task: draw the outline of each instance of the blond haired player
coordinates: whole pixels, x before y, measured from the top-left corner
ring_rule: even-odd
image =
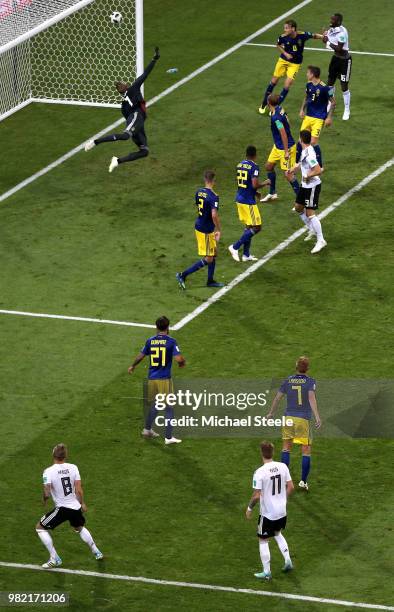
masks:
[[[321,422],[318,410],[315,391],[316,387],[316,381],[307,375],[309,368],[309,360],[307,356],[302,356],[297,359],[296,366],[296,373],[287,377],[282,384],[273,401],[267,418],[272,418],[282,398],[286,395],[287,401],[286,417],[291,418],[292,424],[286,424],[282,430],[283,447],[281,461],[288,466],[290,465],[290,452],[294,443],[302,446],[302,473],[299,487],[308,491],[307,479],[310,470],[312,435],[310,422],[313,414],[315,421],[316,428],[320,428]]]
[[[263,571],[255,573],[255,577],[267,580],[271,579],[269,539],[274,538],[284,558],[285,564],[281,571],[287,572],[293,569],[287,542],[280,531],[286,527],[287,511],[287,498],[295,489],[287,465],[273,460],[274,447],[272,443],[265,441],[261,445],[263,465],[253,473],[253,494],[246,511],[246,517],[250,519],[255,505],[260,502],[260,513],[257,534],[259,541],[259,548]]]
[[[77,466],[66,461],[68,453],[66,445],[61,443],[53,447],[53,465],[45,469],[43,475],[43,502],[45,507],[48,498],[52,497],[55,507],[44,515],[36,525],[36,533],[48,551],[50,556],[48,562],[43,564],[43,568],[48,569],[60,566],[62,561],[55,549],[51,535],[48,531],[54,529],[65,521],[69,521],[75,532],[79,533],[82,540],[86,543],[97,560],[103,559],[103,555],[97,547],[89,531],[85,526],[85,519],[83,515],[87,510],[84,500],[80,474]]]

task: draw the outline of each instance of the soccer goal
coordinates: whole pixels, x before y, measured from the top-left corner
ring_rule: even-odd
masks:
[[[113,107],[119,105],[119,97],[113,85],[116,80],[130,81],[143,72],[143,0],[0,0],[0,121],[31,102],[41,102]],[[115,12],[120,14],[115,21],[110,18]]]

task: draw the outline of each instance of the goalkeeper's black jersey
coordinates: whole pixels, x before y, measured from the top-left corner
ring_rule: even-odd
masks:
[[[123,101],[121,107],[121,112],[126,119],[134,112],[138,110],[142,112],[145,118],[146,114],[145,109],[145,102],[141,92],[141,87],[156,63],[156,59],[153,59],[146,68],[142,75],[141,75],[134,81],[123,95]]]

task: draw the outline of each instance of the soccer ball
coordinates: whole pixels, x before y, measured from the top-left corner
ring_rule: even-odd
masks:
[[[115,25],[119,25],[120,24],[122,20],[122,16],[120,12],[119,12],[116,11],[111,14],[110,19],[111,23]]]

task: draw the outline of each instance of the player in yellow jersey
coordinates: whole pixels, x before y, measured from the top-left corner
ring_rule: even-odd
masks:
[[[279,97],[279,105],[283,102],[299,71],[303,60],[303,54],[305,42],[310,39],[323,39],[323,35],[306,31],[297,31],[297,23],[293,20],[287,20],[284,25],[284,33],[278,37],[277,48],[280,52],[280,56],[276,64],[273,75],[264,95],[259,111],[262,114],[266,113],[268,97],[272,92],[281,77],[285,77],[284,86]]]

